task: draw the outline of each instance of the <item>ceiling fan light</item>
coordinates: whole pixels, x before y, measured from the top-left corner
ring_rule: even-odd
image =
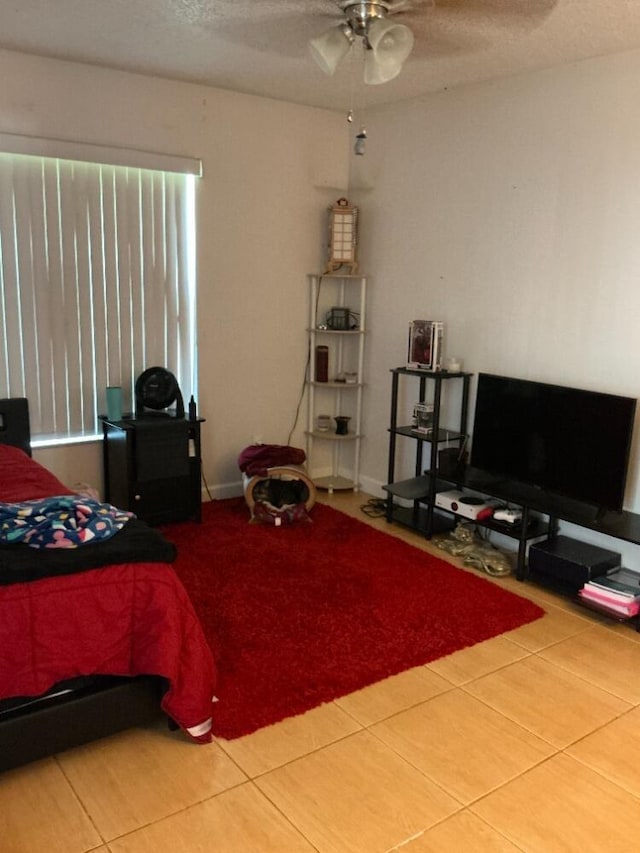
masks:
[[[367,32],[367,41],[378,62],[385,62],[390,61],[397,62],[401,67],[412,51],[414,40],[413,32],[406,26],[381,19],[376,19],[369,24]]]
[[[354,40],[353,31],[346,25],[342,24],[332,28],[320,36],[309,41],[309,50],[313,59],[326,74],[332,75],[341,61],[348,53]]]
[[[399,62],[388,60],[381,62],[377,59],[373,51],[369,50],[365,53],[364,68],[364,82],[368,85],[379,85],[388,82],[396,77],[402,69],[402,64]]]

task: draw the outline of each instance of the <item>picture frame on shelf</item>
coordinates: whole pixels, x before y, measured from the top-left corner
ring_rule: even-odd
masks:
[[[437,371],[442,370],[442,356],[444,325],[443,321],[421,320],[411,320],[409,324],[407,362],[407,368]]]

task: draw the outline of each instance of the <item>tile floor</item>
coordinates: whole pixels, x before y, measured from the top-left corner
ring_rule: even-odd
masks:
[[[196,747],[163,726],[132,730],[73,751],[0,775],[0,851],[6,853],[341,853],[508,851],[621,853],[640,850],[640,636],[629,626],[611,622],[533,585],[505,578],[494,581],[542,604],[547,614],[536,622],[368,688],[238,740]],[[380,519],[370,520],[359,510],[366,496],[341,493],[322,499],[428,551],[432,547],[417,535]]]

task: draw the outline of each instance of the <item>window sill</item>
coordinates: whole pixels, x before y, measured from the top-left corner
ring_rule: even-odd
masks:
[[[102,442],[103,439],[102,434],[96,433],[68,436],[44,435],[31,437],[31,448],[38,449],[69,445],[93,443]]]

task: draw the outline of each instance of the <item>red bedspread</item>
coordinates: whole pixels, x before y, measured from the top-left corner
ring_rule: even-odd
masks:
[[[169,687],[162,700],[163,710],[193,738],[203,743],[211,740],[211,721],[215,676],[213,657],[191,603],[171,565],[164,563],[124,563],[74,574],[0,587],[0,699],[41,694],[60,681],[83,675],[158,675],[167,679]],[[11,502],[69,492],[53,475],[19,450],[0,445],[0,501]]]

